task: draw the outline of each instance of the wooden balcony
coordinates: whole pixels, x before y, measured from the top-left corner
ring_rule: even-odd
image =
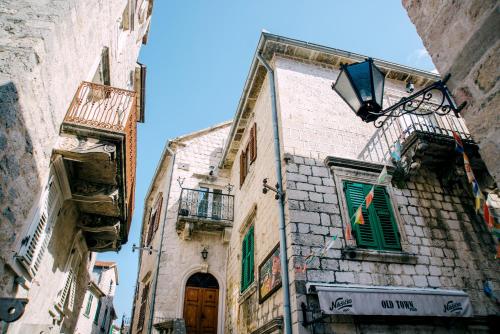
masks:
[[[127,240],[134,207],[134,194],[136,166],[136,123],[137,117],[135,92],[83,81],[78,89],[72,101],[61,127],[59,141],[52,154],[61,155],[64,161],[65,171],[71,193],[71,198],[76,204],[80,212],[78,224],[83,231],[90,251],[118,250]]]
[[[179,232],[183,231],[184,239],[189,239],[192,233],[196,231],[214,232],[215,231],[228,231],[227,229],[232,227],[234,216],[234,195],[221,194],[222,192],[200,190],[183,188],[180,196],[177,222],[176,227]]]

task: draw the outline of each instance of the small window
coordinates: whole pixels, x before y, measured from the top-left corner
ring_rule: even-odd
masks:
[[[391,205],[389,196],[385,187],[376,185],[374,189],[374,194],[372,203],[367,209],[365,199],[373,186],[370,184],[358,183],[350,181],[344,181],[343,184],[349,215],[352,218],[359,207],[363,202],[362,213],[365,224],[355,224],[351,221],[352,232],[355,238],[357,246],[361,248],[365,248],[383,250],[401,250],[399,233]]]
[[[149,283],[146,283],[142,291],[140,308],[139,313],[137,328],[139,331],[143,328],[145,320],[146,310],[149,293]]]
[[[146,243],[148,245],[150,245],[157,230],[159,226],[160,218],[162,207],[163,198],[161,192],[160,194],[152,210],[151,210],[149,222],[147,238]]]
[[[96,311],[93,322],[94,322],[97,326],[100,315],[100,310],[102,305],[101,300],[99,300]]]
[[[245,291],[254,281],[254,226],[250,227],[243,240],[242,247],[242,260],[241,283],[241,292]]]
[[[250,136],[247,144],[245,148],[240,155],[240,187],[242,186],[249,171],[249,166],[256,160],[257,156],[257,127],[255,122],[250,131]]]
[[[93,295],[89,293],[89,297],[88,298],[84,315],[87,317],[91,314],[90,313],[92,305],[93,299]]]

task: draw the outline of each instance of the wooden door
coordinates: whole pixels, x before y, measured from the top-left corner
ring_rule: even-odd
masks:
[[[185,294],[184,313],[184,319],[185,321],[187,334],[217,334],[218,300],[218,289],[214,288],[204,288],[187,286]]]

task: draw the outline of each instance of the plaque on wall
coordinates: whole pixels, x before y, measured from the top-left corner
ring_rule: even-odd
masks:
[[[259,282],[258,286],[259,292],[259,303],[263,302],[277,290],[281,287],[282,283],[281,272],[280,251],[278,243],[260,265],[258,273],[259,273]]]

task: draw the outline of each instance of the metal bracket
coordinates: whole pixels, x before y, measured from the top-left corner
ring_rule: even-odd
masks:
[[[28,299],[22,298],[0,298],[0,321],[13,322],[19,319],[23,314],[25,310],[25,306],[28,302]]]
[[[278,200],[281,198],[284,199],[285,195],[285,192],[281,191],[278,182],[275,187],[270,186],[267,184],[268,180],[269,179],[265,178],[263,180],[263,188],[262,190],[263,194],[267,194],[268,190],[270,190],[274,192],[275,194],[275,199]]]

